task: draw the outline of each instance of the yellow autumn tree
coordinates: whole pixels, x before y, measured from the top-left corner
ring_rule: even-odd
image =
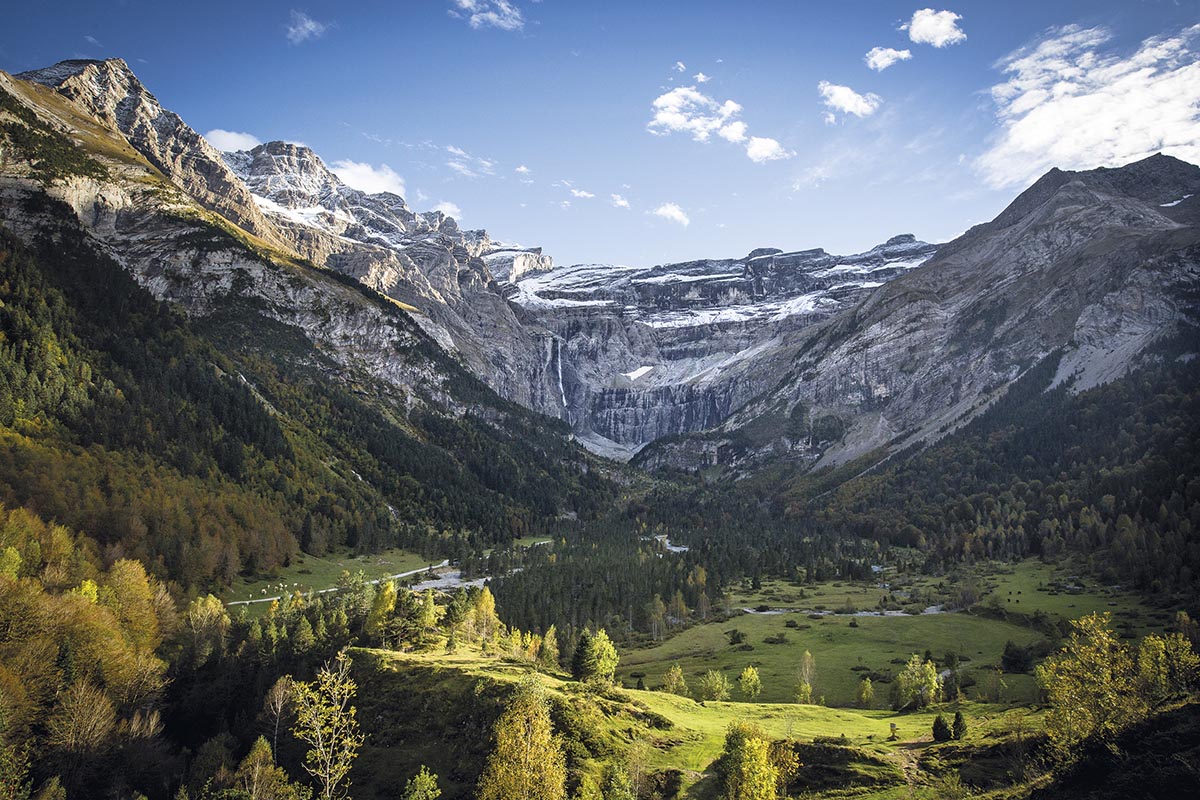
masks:
[[[565,800],[566,764],[560,741],[554,734],[550,714],[549,702],[542,687],[532,678],[526,678],[519,683],[505,710],[494,726],[495,746],[480,778],[478,800]]]

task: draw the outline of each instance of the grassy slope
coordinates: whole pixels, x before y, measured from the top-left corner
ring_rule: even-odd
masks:
[[[577,768],[597,773],[604,762],[629,761],[631,749],[641,751],[649,772],[679,771],[687,798],[713,798],[716,786],[710,767],[721,752],[725,730],[733,719],[757,722],[772,738],[797,740],[805,765],[801,786],[811,790],[837,790],[839,795],[882,798],[908,795],[909,783],[920,787],[930,778],[915,767],[919,755],[939,752],[945,745],[932,746],[930,732],[934,715],[961,708],[971,723],[966,744],[1003,741],[1020,718],[1027,731],[1040,727],[1040,715],[1024,710],[968,702],[913,714],[766,703],[703,703],[654,691],[623,690],[596,696],[562,675],[539,675],[555,706],[555,723]],[[490,746],[489,731],[511,686],[532,668],[482,656],[476,652],[407,654],[360,649],[353,652],[359,688],[359,714],[369,741],[352,774],[358,797],[392,797],[421,763],[439,773],[445,799],[469,796]],[[832,747],[811,742],[816,737],[845,737],[844,746]],[[886,742],[891,722],[898,724],[899,741]]]
[[[799,662],[806,649],[814,655],[817,668],[813,697],[824,696],[830,705],[851,706],[862,673],[895,674],[912,654],[930,650],[938,657],[951,650],[969,659],[964,666],[973,669],[998,664],[1006,640],[1029,645],[1041,638],[1034,631],[1005,622],[960,614],[889,617],[852,617],[830,616],[816,619],[800,614],[767,615],[745,614],[721,623],[693,627],[655,647],[630,652],[623,657],[620,676],[629,683],[634,672],[645,673],[647,686],[656,687],[672,662],[679,661],[693,690],[700,675],[710,668],[724,670],[732,682],[746,665],[756,666],[763,682],[763,702],[788,702],[794,694]],[[744,651],[730,644],[725,632],[736,628],[744,633],[753,650]],[[876,705],[887,703],[887,686],[876,679]],[[783,633],[787,640],[781,644],[767,644],[763,639]],[[1033,699],[1022,689],[1011,696],[1015,699]],[[784,627],[788,619],[799,623],[797,630]],[[849,627],[853,619],[859,627]]]

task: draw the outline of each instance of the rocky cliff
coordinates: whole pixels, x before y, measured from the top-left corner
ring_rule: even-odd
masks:
[[[781,454],[830,465],[873,450],[892,451],[938,438],[978,414],[1030,368],[1049,356],[1061,356],[1056,383],[1069,382],[1076,392],[1121,376],[1141,359],[1152,357],[1155,342],[1198,325],[1200,276],[1200,167],[1160,155],[1122,168],[1074,173],[1052,170],[992,221],[941,247],[931,260],[868,294],[860,304],[811,329],[790,343],[789,366],[772,389],[705,434],[662,443],[642,455],[645,463],[695,466],[705,463],[743,464]]]
[[[561,341],[565,393],[571,423],[584,442],[597,451],[626,458],[646,444],[666,436],[706,430],[716,426],[752,398],[769,388],[787,363],[786,342],[810,326],[852,306],[868,292],[927,261],[937,248],[904,234],[865,253],[840,257],[819,249],[795,252],[763,248],[738,259],[705,260],[645,268],[607,265],[578,265],[526,276],[506,286],[509,297]]]

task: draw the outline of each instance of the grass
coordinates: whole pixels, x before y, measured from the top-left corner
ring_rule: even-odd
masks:
[[[909,796],[909,777],[915,775],[918,759],[946,748],[930,741],[934,715],[962,710],[970,725],[967,739],[953,744],[958,749],[989,745],[1008,738],[1018,726],[1028,734],[1041,728],[1040,714],[1025,709],[967,702],[903,715],[881,710],[842,709],[784,703],[699,702],[655,691],[624,690],[592,693],[564,676],[534,672],[530,667],[462,650],[450,656],[439,651],[427,653],[398,653],[376,650],[354,650],[355,672],[360,684],[360,718],[380,728],[367,730],[369,744],[355,770],[355,784],[381,797],[424,762],[441,775],[446,799],[469,796],[490,745],[488,732],[511,685],[528,673],[536,675],[556,706],[556,729],[564,735],[567,748],[588,763],[579,768],[598,771],[601,761],[630,759],[637,750],[649,772],[677,771],[687,798],[714,798],[717,784],[710,768],[721,752],[727,726],[736,719],[757,723],[771,738],[797,741],[808,791],[836,791],[838,796],[881,798]],[[887,742],[892,722],[898,725],[898,741]]]
[[[886,705],[888,693],[886,678],[894,675],[912,654],[930,650],[938,660],[947,652],[955,652],[963,659],[962,670],[967,676],[998,664],[1007,640],[1028,646],[1042,637],[1028,628],[1002,621],[962,614],[878,617],[827,616],[814,619],[802,612],[776,615],[741,614],[723,622],[695,626],[656,646],[623,653],[618,677],[631,686],[641,674],[647,686],[656,687],[672,662],[679,662],[693,691],[700,676],[708,669],[723,670],[733,683],[741,669],[751,664],[758,669],[763,685],[762,702],[789,702],[794,696],[799,662],[806,649],[814,655],[817,669],[813,699],[823,696],[830,706],[851,706],[862,675],[871,675],[875,685],[875,704]],[[1034,685],[1028,676],[1005,676],[1009,686],[1005,698],[1024,702],[1033,700]],[[744,644],[731,645],[727,632],[737,629],[745,635]],[[782,635],[785,641],[773,645],[763,640]],[[977,697],[980,686],[967,689],[969,696]],[[981,673],[975,679],[984,684]]]
[[[328,555],[322,558],[303,553],[277,576],[252,579],[239,578],[221,598],[226,602],[257,599],[297,591],[305,592],[335,587],[343,571],[357,572],[361,570],[369,581],[429,566],[438,561],[431,562],[417,554],[401,549],[389,549],[376,554],[356,556],[348,552]]]
[[[1110,612],[1113,616],[1113,625],[1127,637],[1139,637],[1151,632],[1160,632],[1171,620],[1171,613],[1147,606],[1138,596],[1115,587],[1107,587],[1067,566],[1045,564],[1035,560],[1028,560],[1012,566],[1004,565],[985,572],[981,578],[988,592],[985,603],[1011,611],[1029,614],[1040,611],[1067,619],[1074,619],[1096,612]]]

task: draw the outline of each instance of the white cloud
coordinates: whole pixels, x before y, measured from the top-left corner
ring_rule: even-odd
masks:
[[[521,10],[509,0],[452,0],[452,8],[447,11],[453,17],[467,20],[470,27],[477,29],[492,27],[507,31],[518,31],[524,29],[524,20]]]
[[[763,137],[750,137],[746,150],[748,157],[756,163],[760,163],[790,158],[793,154],[787,150],[775,139]]]
[[[261,144],[261,140],[249,133],[224,130],[219,128],[208,131],[203,137],[219,151],[228,152],[250,150]]]
[[[746,137],[747,126],[744,122],[739,120],[730,123],[717,130],[719,136],[731,142],[738,143],[744,141]]]
[[[290,20],[286,27],[286,37],[291,44],[298,45],[310,39],[320,38],[327,30],[329,26],[325,23],[318,22],[310,17],[307,13],[293,9],[290,13]]]
[[[678,61],[674,63],[673,69],[677,72],[682,73],[686,71],[686,66],[682,61]]]
[[[405,192],[405,185],[402,177],[386,164],[376,167],[368,163],[345,160],[338,160],[330,165],[332,171],[348,186],[370,194],[389,192],[403,196]]]
[[[515,172],[522,175],[527,175],[531,173],[531,169],[522,164],[515,168]]]
[[[1200,24],[1174,34],[1147,38],[1131,56],[1103,50],[1112,37],[1107,29],[1069,26],[1053,31],[1039,42],[1008,55],[996,65],[1010,78],[991,89],[1001,130],[991,146],[974,164],[991,186],[998,188],[1025,185],[1052,167],[1079,169],[1121,165],[1162,151],[1194,163],[1200,162]]]
[[[900,50],[882,47],[874,47],[865,55],[864,60],[870,69],[881,72],[897,62],[912,59],[912,54],[908,49]]]
[[[654,116],[647,126],[649,133],[663,136],[678,132],[690,134],[695,141],[707,142],[713,134],[732,143],[746,143],[747,156],[757,163],[791,157],[792,153],[783,148],[777,140],[763,137],[748,137],[748,125],[738,118],[743,107],[731,99],[722,103],[692,86],[675,88],[659,96],[653,103]]]
[[[440,201],[432,210],[441,212],[448,217],[452,217],[456,219],[461,218],[461,210],[455,203],[447,201]]]
[[[692,77],[698,83],[705,83],[711,80],[711,76],[709,76],[702,72],[699,72]]]
[[[677,223],[686,228],[690,223],[690,219],[680,206],[674,203],[664,203],[657,208],[652,212],[654,215]]]
[[[577,198],[586,199],[594,198],[596,196],[592,193],[584,190],[578,189],[570,189],[571,195]]]
[[[848,86],[833,84],[827,81],[819,81],[818,90],[826,106],[832,110],[864,118],[874,113],[883,101],[877,94],[869,93],[864,95],[856,92]],[[826,115],[826,123],[831,121],[830,115]]]
[[[103,46],[94,36],[89,34],[84,36],[85,40],[94,47],[103,48]]]
[[[629,200],[619,194],[611,194],[611,205],[617,208],[629,209],[631,207]]]
[[[714,99],[700,92],[694,87],[678,87],[661,95],[653,101],[654,117],[646,127],[652,134],[667,135],[673,132],[687,132],[697,141],[707,141],[711,134],[730,124],[743,109],[739,104],[731,100],[719,103]]]
[[[958,26],[958,21],[962,19],[961,15],[947,10],[935,11],[929,7],[915,11],[910,22],[900,28],[908,31],[911,42],[929,45],[939,48],[965,41],[967,36]]]

